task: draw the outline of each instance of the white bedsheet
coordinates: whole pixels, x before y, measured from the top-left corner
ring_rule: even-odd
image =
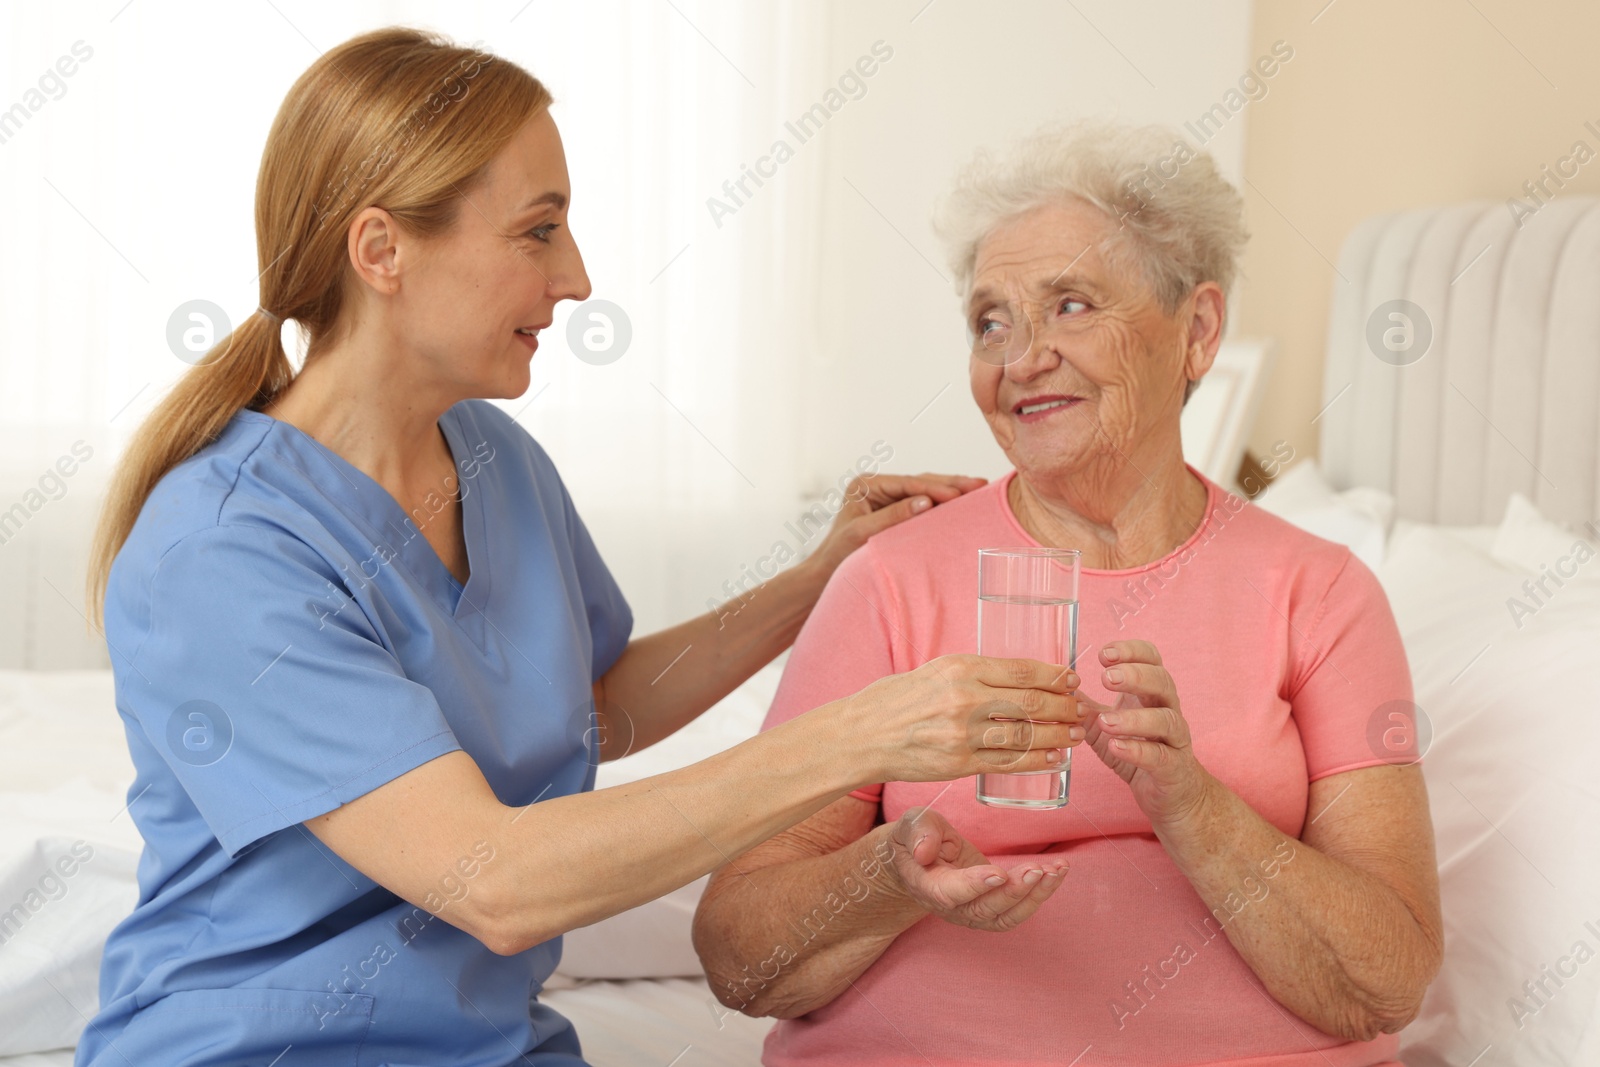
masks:
[[[12,1057],[0,1057],[0,1064],[4,1067],[71,1067],[74,1056],[74,1049],[63,1049],[47,1052],[26,1054]]]
[[[715,1000],[703,979],[675,978],[667,979],[585,982],[573,989],[545,993],[540,999],[573,1021],[584,1047],[586,1058],[597,1067],[751,1067],[759,1063],[763,1039],[773,1023],[726,1012]]]

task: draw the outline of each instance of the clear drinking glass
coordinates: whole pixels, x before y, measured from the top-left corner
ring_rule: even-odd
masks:
[[[1080,551],[1044,548],[979,549],[978,654],[1006,658],[1029,658],[1076,669]],[[1066,749],[1059,769],[1019,773],[985,773],[977,777],[977,799],[985,805],[1048,810],[1067,806],[1072,749]]]

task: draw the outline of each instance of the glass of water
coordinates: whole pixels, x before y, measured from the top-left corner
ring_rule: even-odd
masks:
[[[1076,669],[1080,551],[1045,548],[979,549],[978,654],[1006,658],[1028,658]],[[1059,769],[1019,773],[985,773],[977,777],[977,799],[985,805],[1034,809],[1052,809],[1067,806],[1072,749],[1065,749]]]

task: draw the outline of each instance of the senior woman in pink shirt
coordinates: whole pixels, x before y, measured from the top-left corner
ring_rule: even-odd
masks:
[[[1069,807],[1045,812],[979,806],[972,783],[888,783],[853,793],[743,855],[715,875],[696,914],[696,943],[720,1001],[746,1014],[778,1016],[762,1061],[769,1065],[1079,1064],[1347,1067],[1394,1063],[1398,1039],[1441,963],[1442,933],[1431,823],[1416,751],[1392,748],[1413,696],[1408,666],[1386,597],[1370,571],[1345,548],[1292,527],[1227,492],[1182,460],[1179,411],[1217,354],[1243,232],[1240,198],[1207,158],[1162,129],[1081,124],[1037,135],[1002,157],[981,157],[962,175],[941,222],[966,299],[972,397],[1015,469],[999,480],[874,537],[838,569],[798,638],[766,726],[947,654],[976,650],[977,549],[1040,545],[1081,550],[1079,695],[1090,749],[1075,762]]]

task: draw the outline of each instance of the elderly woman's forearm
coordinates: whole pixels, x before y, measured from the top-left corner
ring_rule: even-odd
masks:
[[[1282,833],[1219,782],[1212,787],[1204,814],[1180,832],[1156,832],[1239,953],[1275,997],[1301,1017],[1329,1034],[1359,1041],[1398,1031],[1415,1016],[1427,987],[1438,970],[1442,947],[1412,901],[1371,875]]]
[[[900,890],[889,865],[889,842],[881,829],[832,852],[748,870],[737,861],[714,881],[695,918],[694,941],[714,993],[723,1004],[746,1015],[793,1018],[831,1002],[880,957],[896,937],[927,914]]]

